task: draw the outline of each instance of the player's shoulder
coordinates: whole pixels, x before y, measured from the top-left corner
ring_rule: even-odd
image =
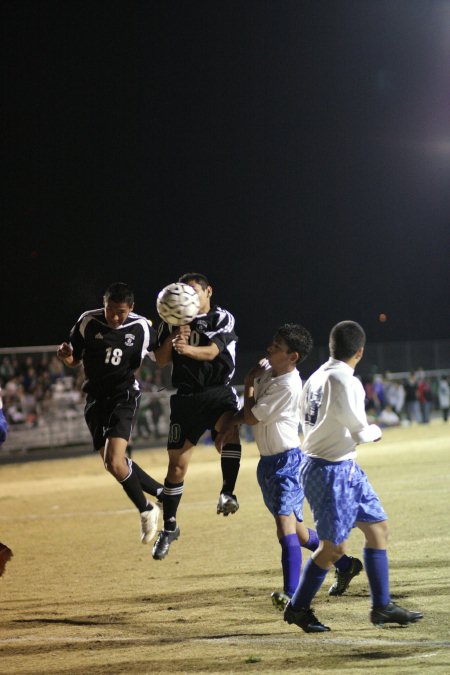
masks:
[[[82,313],[75,324],[75,328],[79,328],[84,330],[91,321],[97,321],[101,323],[106,323],[104,315],[104,308],[97,308],[99,309],[88,310]]]
[[[152,337],[155,335],[155,331],[150,320],[142,315],[138,314],[134,312],[130,312],[130,313],[125,321],[122,326],[123,329],[133,332],[136,334],[139,333],[144,336],[148,336]]]
[[[104,317],[104,309],[102,308],[98,308],[96,309],[88,310],[82,313],[78,319],[78,323],[86,319]]]
[[[150,320],[146,317],[135,312],[130,312],[125,322],[125,326],[134,323],[140,323],[144,325],[148,325],[151,326],[152,324]]]
[[[217,325],[226,326],[230,328],[230,331],[234,327],[235,323],[235,319],[233,314],[228,310],[217,305],[213,306],[208,314]]]

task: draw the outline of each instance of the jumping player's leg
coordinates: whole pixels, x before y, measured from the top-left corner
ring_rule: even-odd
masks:
[[[138,510],[141,516],[141,539],[142,543],[147,543],[153,539],[156,533],[159,514],[159,508],[155,505],[148,501],[142,489],[141,480],[157,483],[141,469],[135,466],[133,461],[126,457],[127,440],[116,437],[108,437],[104,447],[100,448],[99,452],[103,460],[104,465],[106,469],[122,486],[129,499],[131,500]]]
[[[132,460],[126,457],[126,450],[131,434],[136,413],[139,407],[140,393],[132,389],[122,393],[113,399],[98,399],[88,396],[85,411],[85,418],[93,439],[94,448],[99,451],[106,469],[122,486],[126,494],[136,507],[141,515],[141,539],[142,543],[147,543],[156,535],[159,507],[148,502],[143,492],[143,488],[156,494],[157,486],[163,488],[139,467],[134,467]]]
[[[164,520],[164,528],[168,531],[173,531],[177,528],[176,517],[178,507],[182,497],[184,486],[184,480],[192,454],[194,445],[186,440],[183,446],[180,450],[176,449],[168,449],[169,460],[167,474],[164,483],[163,498]]]
[[[226,516],[234,513],[238,510],[239,506],[237,499],[234,493],[236,483],[240,467],[241,453],[241,445],[238,427],[234,427],[232,431],[232,435],[225,445],[222,446],[221,455],[222,485],[217,509],[217,513]],[[226,426],[227,420],[233,416],[234,412],[229,410],[220,416],[215,425],[214,432],[218,433]]]
[[[172,448],[168,448],[169,459],[168,470],[164,483],[164,487],[162,496],[163,502],[163,510],[164,528],[160,531],[153,548],[152,555],[155,560],[162,560],[167,556],[171,543],[179,538],[180,532],[176,518],[179,504],[183,493],[184,485],[184,478],[186,474],[194,446],[190,441],[185,440],[183,445],[180,449]]]

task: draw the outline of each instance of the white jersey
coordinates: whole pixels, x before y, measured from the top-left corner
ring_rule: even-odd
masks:
[[[296,369],[286,374],[276,377],[272,377],[272,370],[268,369],[261,377],[255,378],[254,387],[255,404],[252,408],[253,415],[258,419],[258,423],[251,427],[261,456],[266,456],[278,454],[293,448],[299,447],[300,398],[302,389],[302,383],[299,373]]]
[[[304,434],[303,452],[308,456],[333,461],[338,461],[356,458],[356,444],[373,441],[381,438],[381,429],[376,425],[368,423],[364,407],[365,393],[362,384],[353,374],[353,369],[342,361],[331,358],[323,365],[306,381],[301,398],[301,421]]]

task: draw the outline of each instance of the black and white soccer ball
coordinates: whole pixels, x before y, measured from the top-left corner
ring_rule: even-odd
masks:
[[[160,291],[157,297],[157,310],[160,317],[167,323],[177,326],[189,324],[197,315],[200,307],[200,300],[198,295],[194,289],[189,285],[181,282],[177,282],[168,285]]]

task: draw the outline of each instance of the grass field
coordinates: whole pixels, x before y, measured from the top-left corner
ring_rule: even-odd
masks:
[[[358,456],[390,517],[391,596],[403,606],[424,611],[424,621],[406,628],[377,629],[368,622],[369,592],[365,574],[354,579],[346,597],[329,599],[326,592],[332,580],[331,572],[314,605],[318,617],[333,629],[330,634],[307,635],[294,626],[288,626],[270,604],[270,592],[281,589],[280,549],[270,514],[265,510],[255,476],[257,452],[253,444],[244,445],[242,466],[237,488],[241,509],[226,519],[215,514],[220,481],[218,454],[210,447],[198,446],[189,470],[179,514],[181,536],[164,561],[153,561],[150,547],[139,544],[139,519],[122,490],[104,470],[97,455],[0,466],[0,540],[12,547],[14,555],[0,581],[0,674],[66,673],[73,675],[96,673],[353,673],[450,673],[449,598],[450,503],[449,494],[450,426],[437,419],[431,425],[387,430],[381,443],[362,446]],[[135,452],[135,460],[161,481],[165,474],[166,452],[162,449]],[[349,553],[361,557],[362,535],[356,530],[349,540]],[[306,511],[306,524],[312,525],[310,513]]]

